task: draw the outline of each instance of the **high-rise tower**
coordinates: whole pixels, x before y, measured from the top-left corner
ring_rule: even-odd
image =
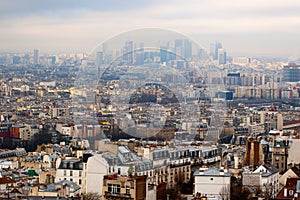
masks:
[[[39,64],[39,59],[38,50],[36,49],[34,49],[34,53],[33,62],[35,64]]]

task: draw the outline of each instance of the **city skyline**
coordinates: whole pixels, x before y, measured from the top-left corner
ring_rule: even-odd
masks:
[[[162,2],[156,1],[132,1],[128,2],[116,1],[98,1],[80,2],[73,4],[66,0],[62,1],[48,1],[42,3],[34,0],[24,1],[4,1],[0,2],[1,12],[0,28],[1,34],[1,43],[0,52],[13,52],[17,51],[30,52],[34,49],[38,49],[42,52],[58,53],[67,52],[88,52],[99,44],[115,35],[135,29],[152,27],[173,30],[186,35],[197,42],[208,50],[210,42],[219,41],[225,46],[229,56],[255,56],[288,57],[292,60],[299,57],[299,51],[297,47],[300,43],[298,38],[300,21],[300,15],[297,11],[300,7],[300,3],[292,0],[283,2],[278,0],[274,1],[250,1],[238,2],[231,0],[222,2],[212,1],[192,1],[185,3],[178,1],[166,1]]]

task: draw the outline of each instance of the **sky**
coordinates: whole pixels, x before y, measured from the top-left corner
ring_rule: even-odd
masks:
[[[88,52],[104,41],[123,32],[143,28],[157,28],[173,30],[189,37],[208,49],[211,42],[220,41],[230,56],[260,56],[283,57],[300,57],[300,0],[294,0],[177,0],[81,0],[0,0],[0,52],[30,52],[37,48],[42,52],[56,53],[71,52]]]

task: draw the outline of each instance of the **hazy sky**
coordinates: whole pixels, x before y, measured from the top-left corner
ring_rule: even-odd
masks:
[[[88,52],[104,40],[125,31],[129,31],[133,29],[153,27],[174,30],[189,36],[207,48],[210,42],[217,41],[222,42],[229,55],[239,55],[256,56],[260,55],[273,56],[300,56],[300,0],[294,0],[177,0],[147,0],[143,1],[138,0],[35,0],[0,0],[0,51],[31,51],[36,48],[43,52]]]

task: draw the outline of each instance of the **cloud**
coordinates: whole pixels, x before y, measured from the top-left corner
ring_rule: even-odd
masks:
[[[24,1],[20,0],[12,1],[5,0],[0,2],[0,30],[1,34],[0,41],[3,49],[31,49],[35,48],[59,50],[88,51],[100,42],[115,34],[133,29],[147,27],[156,27],[172,29],[193,37],[203,43],[208,43],[212,40],[223,41],[229,51],[239,53],[239,46],[243,46],[249,53],[254,53],[259,50],[263,52],[273,52],[277,54],[285,54],[295,50],[299,44],[299,39],[295,36],[300,33],[300,11],[300,1],[287,0],[283,1],[279,0],[268,1],[264,0],[241,1],[233,0],[220,1],[214,0],[192,0],[185,2],[177,0],[157,1],[150,1],[96,0],[78,1],[64,0],[42,1],[36,0]],[[275,51],[274,44],[279,47]]]

